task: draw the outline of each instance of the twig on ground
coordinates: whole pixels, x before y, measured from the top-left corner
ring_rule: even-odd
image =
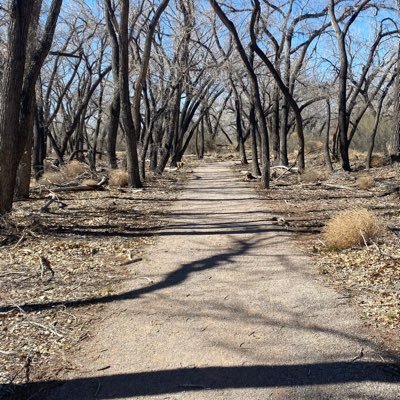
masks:
[[[360,232],[360,233],[362,237],[364,243],[367,250],[368,251],[369,251],[369,247],[365,237],[361,229]]]
[[[53,203],[54,203],[58,204],[61,209],[63,209],[67,207],[68,205],[60,200],[58,196],[54,193],[50,192],[50,194],[45,197],[49,199],[48,200],[45,204],[40,210],[42,212],[48,212],[49,210],[49,206]]]
[[[364,348],[361,348],[360,353],[350,361],[353,362],[354,362],[362,358],[363,358],[364,354]]]
[[[52,333],[56,336],[63,339],[64,335],[58,332],[58,331],[51,327],[47,325],[42,324],[31,320],[27,320],[22,323],[26,323],[34,325],[42,328],[43,329]]]
[[[137,258],[135,259],[130,259],[121,263],[120,262],[120,266],[124,266],[139,262],[143,260],[142,258]]]

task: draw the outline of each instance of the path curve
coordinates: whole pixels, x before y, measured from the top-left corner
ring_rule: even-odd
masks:
[[[143,262],[132,267],[134,278],[123,288],[131,294],[109,306],[112,316],[101,324],[97,336],[86,347],[81,371],[75,371],[68,382],[52,393],[48,400],[73,399],[183,399],[188,400],[341,399],[400,399],[399,378],[393,366],[384,361],[377,347],[370,341],[356,312],[340,294],[321,283],[310,260],[297,249],[284,229],[273,224],[265,202],[259,199],[254,191],[231,171],[229,163],[212,163],[198,167],[170,211],[167,226],[161,231],[155,244],[149,248]]]

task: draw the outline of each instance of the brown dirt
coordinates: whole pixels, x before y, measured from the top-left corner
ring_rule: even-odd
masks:
[[[295,246],[288,226],[274,218],[267,203],[259,198],[242,179],[236,177],[230,169],[230,163],[206,164],[197,169],[180,198],[171,208],[167,226],[158,233],[158,240],[149,247],[141,262],[128,266],[131,278],[120,291],[107,297],[109,305],[102,311],[104,317],[93,339],[75,352],[78,365],[64,380],[32,383],[29,387],[34,395],[30,399],[43,399],[43,390],[64,383],[49,395],[49,399],[225,399],[399,399],[399,370],[365,326],[357,310],[347,298],[322,282],[318,277],[315,264]],[[279,200],[281,205],[293,202],[287,190],[285,196]],[[300,214],[299,203],[292,203],[290,209]],[[317,211],[324,215],[326,211],[322,207]],[[314,227],[304,222],[306,230]]]

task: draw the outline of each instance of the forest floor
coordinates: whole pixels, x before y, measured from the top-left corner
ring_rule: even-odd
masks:
[[[163,226],[161,221],[171,202],[175,199],[187,174],[170,170],[162,177],[148,178],[144,191],[109,187],[105,190],[97,191],[59,193],[57,198],[68,207],[59,207],[58,203],[51,204],[47,213],[40,210],[47,201],[48,190],[43,186],[38,186],[40,190],[34,192],[29,200],[16,202],[12,214],[0,222],[0,398],[22,398],[18,384],[50,379],[74,367],[67,356],[79,348],[81,343],[94,335],[93,326],[103,318],[102,312],[106,302],[92,300],[105,298],[114,294],[122,282],[132,278],[129,267],[142,259],[144,247],[153,242],[155,233]],[[41,256],[46,259],[54,273],[41,262]]]
[[[399,260],[382,255],[374,246],[335,253],[326,249],[319,233],[334,211],[358,204],[376,210],[391,228],[378,246],[388,254],[400,254],[396,228],[400,226],[399,199],[396,193],[380,197],[388,184],[398,184],[398,172],[389,166],[374,170],[376,186],[360,190],[356,178],[364,172],[309,177],[300,182],[296,174],[276,175],[272,191],[256,193],[258,182],[249,182],[238,173],[231,170],[232,162],[205,164],[197,168],[184,190],[180,192],[176,174],[152,181],[145,191],[122,191],[114,190],[65,195],[62,199],[69,207],[40,214],[44,196],[18,204],[11,221],[14,235],[4,235],[5,246],[0,247],[0,274],[2,285],[0,296],[0,366],[0,397],[14,394],[14,398],[42,399],[47,389],[68,382],[51,393],[50,399],[143,398],[178,399],[398,399],[399,369],[392,356],[399,350]],[[47,257],[55,273],[40,267],[40,256]],[[344,187],[334,189],[324,184]]]

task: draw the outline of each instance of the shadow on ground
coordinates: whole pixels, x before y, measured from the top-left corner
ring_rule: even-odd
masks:
[[[357,362],[335,362],[293,365],[270,365],[192,368],[177,369],[83,378],[75,379],[71,381],[51,381],[44,383],[39,382],[8,388],[16,393],[20,390],[30,393],[30,400],[43,399],[43,394],[61,384],[68,383],[66,395],[75,400],[86,399],[117,399],[139,396],[151,396],[184,392],[229,389],[260,388],[284,388],[320,385],[333,385],[351,383],[376,382],[387,383],[398,383],[400,378],[398,366],[390,363]]]

